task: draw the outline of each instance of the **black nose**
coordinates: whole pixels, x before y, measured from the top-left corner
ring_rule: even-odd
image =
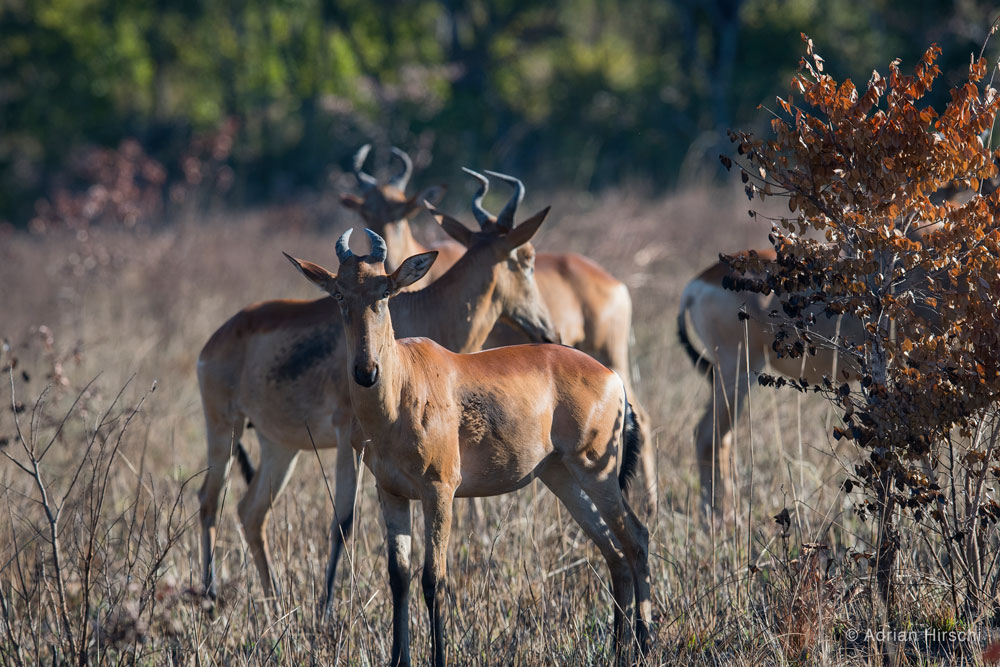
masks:
[[[378,380],[378,366],[374,365],[371,370],[366,370],[360,367],[356,366],[354,370],[354,376],[357,383],[364,387],[372,387]]]

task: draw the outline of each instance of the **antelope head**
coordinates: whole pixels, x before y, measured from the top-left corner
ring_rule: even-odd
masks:
[[[497,216],[483,209],[482,201],[489,187],[489,180],[480,173],[462,168],[481,183],[474,197],[472,207],[480,231],[473,231],[454,218],[437,210],[432,203],[425,201],[424,205],[447,233],[467,248],[465,261],[492,267],[495,283],[493,298],[500,307],[500,319],[509,325],[521,330],[533,341],[558,343],[560,339],[540,294],[534,275],[535,251],[530,242],[549,212],[549,206],[515,227],[514,219],[517,208],[524,196],[524,186],[518,178],[489,171],[487,173],[512,185],[514,190],[512,197]]]
[[[391,237],[396,231],[395,225],[413,214],[425,200],[437,203],[443,197],[446,188],[442,185],[429,187],[412,197],[407,199],[405,192],[413,170],[412,160],[405,152],[396,147],[392,147],[392,154],[400,164],[400,170],[386,182],[379,184],[375,177],[364,171],[364,165],[371,148],[371,144],[366,144],[357,151],[352,160],[352,170],[362,195],[346,194],[341,195],[341,204],[359,213],[367,226],[380,235]]]
[[[363,387],[373,387],[380,379],[380,354],[394,339],[387,301],[406,287],[420,279],[430,268],[438,253],[434,251],[408,257],[391,275],[385,272],[386,245],[384,240],[370,229],[364,229],[370,240],[370,253],[362,256],[355,255],[347,245],[353,229],[349,229],[336,242],[336,252],[341,265],[336,275],[316,264],[284,254],[306,278],[330,294],[339,306],[342,315],[348,350],[353,360],[352,367],[354,380]]]

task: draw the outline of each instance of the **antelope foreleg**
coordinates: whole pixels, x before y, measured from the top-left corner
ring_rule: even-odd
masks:
[[[357,486],[356,456],[348,438],[340,438],[338,432],[334,504],[334,514],[330,531],[330,554],[326,570],[323,607],[324,618],[328,616],[332,607],[333,588],[338,564],[345,545],[350,539],[353,533],[353,515]]]
[[[452,520],[452,508],[455,488],[441,484],[432,485],[423,499],[425,522],[425,561],[422,579],[423,592],[431,626],[433,664],[437,667],[442,667],[446,664],[443,626],[444,620],[444,605],[447,567],[446,558]]]
[[[395,666],[409,665],[408,601],[410,577],[411,524],[409,500],[388,494],[379,486],[379,497],[387,530],[387,555],[388,571],[393,602],[393,639],[390,665]]]

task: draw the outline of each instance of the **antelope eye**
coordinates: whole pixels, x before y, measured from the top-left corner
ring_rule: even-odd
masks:
[[[343,294],[339,292],[335,292],[333,295],[334,298],[339,301],[343,300]]]
[[[385,290],[383,294],[384,299],[385,298],[388,298],[391,294],[390,290]]]

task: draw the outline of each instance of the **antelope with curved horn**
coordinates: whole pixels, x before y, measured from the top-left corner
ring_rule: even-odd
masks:
[[[703,508],[721,516],[727,516],[732,510],[732,429],[746,399],[748,371],[752,383],[768,365],[776,373],[797,380],[804,377],[809,384],[820,384],[824,375],[839,381],[853,377],[853,367],[829,346],[818,346],[815,354],[806,354],[798,358],[777,355],[773,347],[776,331],[785,323],[771,314],[782,310],[778,297],[726,289],[722,282],[728,277],[738,277],[725,261],[720,260],[700,273],[687,284],[682,294],[677,323],[680,341],[695,366],[707,375],[712,385],[712,393],[694,433]],[[831,318],[819,313],[810,332],[816,340],[863,340],[860,322],[856,318],[843,316]],[[756,252],[763,260],[774,260],[776,251],[769,249]]]
[[[585,352],[619,374],[626,386],[639,424],[640,452],[640,470],[643,487],[641,495],[645,501],[647,516],[656,516],[658,493],[656,482],[655,457],[647,413],[638,401],[631,380],[629,345],[631,330],[632,303],[628,288],[592,260],[574,253],[538,253],[536,265],[536,278],[540,291],[563,343]],[[508,224],[511,213],[524,196],[524,184],[515,177],[487,170],[486,174],[504,181],[513,187],[514,193],[500,213],[494,216],[483,208],[482,200],[488,190],[489,180],[471,171],[482,183],[473,202],[474,213],[478,222],[492,221],[500,226]],[[499,326],[486,342],[485,347],[496,347],[526,342],[521,334],[507,327]]]
[[[440,185],[428,187],[413,197],[407,199],[405,192],[413,172],[413,163],[408,154],[395,146],[391,148],[391,155],[401,163],[401,170],[384,183],[380,185],[375,177],[364,171],[364,166],[371,149],[371,144],[365,144],[352,157],[352,170],[362,195],[341,194],[341,204],[359,213],[367,225],[387,241],[387,266],[394,267],[404,258],[414,254],[435,250],[439,252],[439,259],[425,277],[407,289],[411,291],[424,287],[441,276],[461,257],[465,250],[461,244],[448,240],[434,243],[426,247],[416,242],[410,228],[409,218],[422,207],[424,200],[436,205],[444,195],[446,188]]]
[[[199,355],[198,376],[208,434],[208,463],[206,477],[200,491],[204,578],[207,595],[215,596],[214,557],[219,500],[234,453],[250,486],[238,506],[239,518],[268,598],[275,592],[265,527],[271,506],[287,482],[298,451],[334,447],[346,441],[353,413],[347,384],[361,372],[346,366],[344,327],[329,297],[313,301],[272,301],[244,308],[215,332]],[[400,335],[425,335],[454,351],[478,351],[498,319],[512,323],[535,341],[553,341],[556,335],[533,280],[534,251],[529,241],[548,214],[548,207],[510,231],[496,226],[474,233],[449,216],[439,216],[442,227],[468,248],[460,261],[430,287],[394,298],[391,310]],[[350,536],[353,518],[351,513],[356,485],[354,462],[349,445],[338,448],[336,467],[335,513],[325,591],[327,607],[343,539]],[[239,440],[248,419],[257,430],[261,450],[259,470],[254,471]],[[373,255],[384,258],[387,249],[380,238]],[[343,252],[346,238],[337,247]]]
[[[393,273],[386,274],[381,252],[358,258],[347,249],[338,245],[339,271],[336,276],[318,265],[287,256],[306,278],[330,294],[344,318],[348,364],[359,370],[348,384],[361,437],[369,438],[363,459],[375,477],[387,530],[388,569],[393,602],[392,665],[409,664],[408,600],[411,529],[410,500],[418,500],[424,509],[425,551],[422,586],[430,621],[433,664],[445,665],[444,620],[446,564],[454,498],[497,495],[516,491],[537,476],[553,491],[604,555],[613,579],[615,651],[620,662],[628,649],[626,616],[635,600],[634,636],[641,656],[648,649],[650,606],[647,529],[629,508],[622,491],[639,455],[634,423],[621,378],[588,355],[561,345],[523,345],[458,355],[423,337],[396,340],[389,303],[404,288],[424,275],[434,260],[433,252],[406,258]]]
[[[628,390],[639,422],[642,454],[640,469],[648,516],[655,516],[658,496],[655,471],[655,457],[647,413],[638,401],[632,384],[629,342],[631,333],[632,303],[628,288],[595,262],[576,253],[538,253],[536,260],[536,281],[562,343],[586,352],[621,376]],[[353,156],[354,172],[364,196],[342,195],[344,205],[359,211],[368,226],[385,237],[388,246],[387,267],[393,270],[406,257],[433,249],[440,251],[438,258],[418,286],[436,279],[461,256],[461,246],[447,242],[427,248],[415,239],[406,218],[413,210],[413,203],[427,199],[431,203],[443,193],[443,188],[430,188],[414,199],[407,200],[402,191],[378,185],[374,178],[362,170],[371,146],[366,144]],[[494,172],[485,172],[513,185],[514,193],[499,215],[494,216],[485,209],[482,202],[489,189],[487,177],[465,169],[481,182],[472,206],[475,218],[480,225],[505,224],[524,196],[524,187],[519,179]],[[524,337],[506,327],[501,327],[486,343],[487,348],[525,342]],[[393,153],[407,164],[412,164],[401,150],[393,148]]]

